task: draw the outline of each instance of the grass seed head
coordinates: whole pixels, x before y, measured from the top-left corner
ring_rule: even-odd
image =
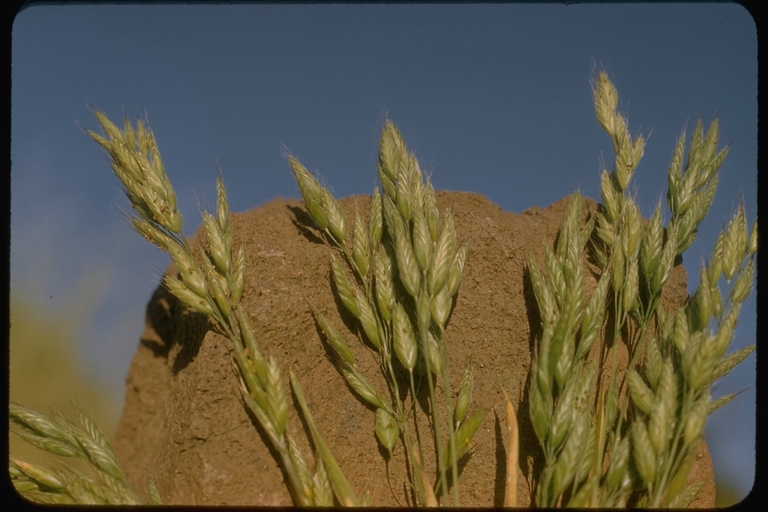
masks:
[[[353,284],[349,281],[341,264],[334,254],[331,254],[331,267],[333,279],[337,289],[340,299],[349,312],[353,314],[356,318],[360,319],[360,311],[357,299],[359,292]]]
[[[643,237],[643,228],[641,215],[639,209],[631,197],[627,197],[623,204],[626,227],[623,249],[628,259],[632,260],[636,259],[640,247],[640,243]]]
[[[433,322],[440,328],[444,330],[446,328],[452,305],[452,298],[447,288],[443,287],[432,299],[430,305],[430,310]]]
[[[706,350],[711,353],[714,359],[720,359],[729,347],[733,337],[735,328],[738,321],[740,307],[739,303],[731,304],[731,309],[719,324],[717,330],[714,335],[708,337]]]
[[[288,408],[283,380],[279,367],[275,359],[270,357],[267,367],[267,384],[266,388],[267,406],[268,413],[275,431],[279,437],[283,436],[285,432],[288,416]]]
[[[615,111],[618,104],[618,93],[614,85],[613,85],[605,72],[601,71],[598,75],[593,85],[594,105],[598,120],[605,131],[610,135],[614,134]]]
[[[673,229],[672,236],[667,241],[664,246],[659,263],[654,272],[651,278],[651,292],[654,294],[659,294],[671,274],[676,254],[676,245],[673,240],[676,235]]]
[[[638,263],[636,258],[630,261],[627,271],[626,280],[623,288],[622,303],[624,311],[629,312],[635,308],[638,300]]]
[[[683,441],[686,446],[692,448],[699,442],[702,433],[704,429],[709,412],[710,398],[709,393],[704,393],[696,402],[685,420],[685,424],[683,434]]]
[[[597,436],[597,429],[593,428],[587,428],[588,437],[583,447],[582,455],[579,458],[579,460],[575,474],[574,481],[578,483],[585,483],[585,481],[596,465],[597,449],[596,450]]]
[[[706,269],[703,265],[700,273],[698,286],[686,309],[688,318],[690,331],[700,331],[704,329],[708,326],[711,316],[711,305],[710,286]]]
[[[371,202],[371,206],[369,220],[369,246],[373,251],[379,246],[382,236],[383,224],[382,199],[378,187],[375,187]]]
[[[238,306],[243,296],[245,280],[245,254],[243,246],[241,246],[234,261],[234,272],[230,276],[231,281],[230,285],[231,291],[231,298],[233,306]]]
[[[20,472],[30,479],[35,483],[35,487],[42,486],[48,487],[52,489],[66,489],[65,484],[57,476],[55,472],[49,469],[20,460],[10,456],[10,464],[16,472]]]
[[[380,139],[379,146],[379,172],[393,181],[396,180],[407,156],[407,151],[405,143],[400,133],[392,122],[387,120],[384,125]]]
[[[418,296],[421,283],[421,274],[407,233],[404,232],[396,234],[395,247],[396,257],[400,280],[408,293],[414,298]]]
[[[416,260],[422,272],[426,271],[430,262],[432,254],[433,244],[430,234],[427,220],[421,208],[414,208],[412,213],[413,221],[413,247]]]
[[[305,205],[310,216],[321,230],[325,230],[329,224],[323,207],[323,201],[321,193],[321,186],[313,175],[293,156],[289,156],[288,159],[301,193]]]
[[[394,417],[389,412],[382,408],[378,408],[376,411],[375,422],[375,433],[379,441],[386,450],[391,458],[393,450],[396,444],[399,433],[399,429]]]
[[[575,381],[571,381],[559,398],[553,412],[552,419],[549,426],[549,432],[547,438],[547,442],[553,449],[557,449],[565,439],[572,426],[574,418],[575,396],[575,389],[576,385]]]
[[[458,291],[462,278],[468,255],[468,244],[465,242],[457,252],[449,270],[448,279],[446,286],[447,292],[450,296],[454,296]]]
[[[382,172],[381,168],[380,166],[378,174],[382,187],[386,196],[393,200],[397,198],[397,189],[395,183],[392,179]]]
[[[203,219],[210,248],[211,257],[216,266],[217,270],[224,275],[228,275],[231,271],[231,242],[227,244],[227,240],[217,220],[208,212],[203,212]]]
[[[560,495],[573,481],[585,447],[589,434],[589,417],[585,414],[579,414],[576,419],[554,467],[552,482],[552,494],[556,496]]]
[[[757,253],[758,247],[758,219],[755,219],[750,236],[748,244],[747,249],[749,255],[753,255]]]
[[[606,310],[606,301],[608,286],[610,282],[610,271],[606,270],[601,277],[597,285],[583,314],[580,327],[580,339],[575,356],[575,360],[580,360],[588,354],[594,342],[597,338],[601,330]]]
[[[653,389],[657,386],[662,371],[663,363],[661,354],[659,347],[658,338],[655,336],[651,336],[646,345],[646,350],[643,365],[644,374],[647,381]]]
[[[392,312],[395,305],[394,284],[392,274],[392,263],[388,254],[384,247],[380,246],[374,255],[375,289],[377,304],[379,313],[385,322],[390,322],[392,318]]]
[[[537,264],[533,254],[529,254],[528,265],[529,274],[534,292],[539,306],[539,310],[542,322],[542,325],[550,324],[555,314],[556,309],[556,305],[554,297],[549,288],[545,282],[543,275]]]
[[[231,316],[232,312],[228,287],[227,279],[217,273],[212,264],[205,262],[204,267],[206,270],[209,292],[218,308],[219,315],[214,315],[218,321],[224,321]]]
[[[387,407],[384,402],[380,399],[381,394],[376,389],[370,382],[356,367],[345,362],[341,362],[339,367],[347,382],[358,395],[371,405],[378,408],[385,408],[390,411],[392,407]]]
[[[383,217],[391,240],[396,244],[398,240],[405,237],[409,237],[409,233],[406,229],[406,225],[401,218],[396,206],[392,199],[388,196],[384,196],[382,205]]]
[[[602,170],[600,188],[601,197],[605,211],[605,217],[608,222],[611,222],[617,218],[619,210],[618,203],[618,195],[615,191],[613,181],[610,174],[606,170]]]
[[[292,463],[301,488],[294,490],[301,494],[303,499],[309,503],[313,503],[315,495],[311,476],[305,460],[298,446],[292,436],[286,435],[286,441],[289,457]],[[322,462],[319,460],[318,465]]]
[[[562,309],[566,294],[566,282],[561,265],[551,248],[548,245],[545,249],[545,261],[550,285],[549,287],[552,292],[557,304],[558,308]]]
[[[430,364],[432,373],[438,378],[442,378],[445,365],[443,352],[437,340],[431,331],[427,331],[423,349],[424,354]]]
[[[433,243],[437,243],[439,232],[439,213],[436,202],[435,192],[431,182],[428,181],[424,193],[424,209],[431,238]]]
[[[247,315],[237,315],[237,319],[242,337],[241,343],[243,344],[243,348],[248,350],[248,356],[252,363],[256,376],[259,380],[262,387],[266,387],[267,379],[267,362],[259,347],[254,333],[247,319]]]
[[[343,245],[347,234],[347,228],[345,214],[336,200],[325,187],[321,187],[320,193],[323,210],[327,219],[330,232],[338,244]]]
[[[574,337],[571,333],[565,337],[553,368],[553,374],[558,385],[563,386],[570,376],[574,361],[575,343]]]
[[[651,411],[648,426],[649,437],[653,446],[656,451],[657,456],[662,457],[667,450],[673,434],[673,430],[675,423],[675,417],[676,412],[675,408],[677,391],[674,380],[674,372],[668,372],[672,379],[666,379],[667,372],[662,371],[662,375],[654,406]],[[665,364],[665,368],[672,367],[671,364]]]
[[[359,276],[363,277],[367,276],[371,261],[371,249],[368,230],[363,224],[362,220],[358,214],[355,220],[355,224],[353,242],[353,260]]]
[[[358,292],[357,299],[357,305],[360,312],[359,320],[368,339],[378,350],[381,346],[381,340],[375,316],[372,308],[365,296],[361,293]]]
[[[316,465],[316,471],[312,478],[313,505],[323,507],[332,507],[334,504],[334,496],[328,473],[322,460],[322,458],[318,458]]]
[[[619,398],[618,379],[614,379],[610,384],[605,398],[604,415],[604,423],[607,425],[613,425],[618,415],[618,404]]]
[[[703,336],[701,332],[695,332],[691,337],[682,358],[681,364],[684,375],[691,389],[696,390],[702,389],[711,382],[711,374],[713,369],[714,363],[713,359],[710,354],[702,350],[702,344],[700,340]]]
[[[179,272],[186,287],[201,298],[206,298],[208,294],[205,278],[193,257],[186,247],[176,243],[171,243],[166,247]]]
[[[215,312],[209,300],[209,296],[202,297],[188,288],[185,283],[167,274],[163,279],[163,283],[170,293],[176,297],[187,306],[199,312],[209,316],[214,316]]]
[[[59,440],[28,434],[22,431],[18,433],[20,437],[30,444],[50,453],[66,457],[71,457],[76,456],[80,453],[70,445]]]
[[[752,286],[754,275],[754,259],[750,258],[743,272],[737,278],[732,291],[732,299],[733,303],[740,304],[749,296],[752,290]]]
[[[630,452],[630,438],[627,436],[622,439],[611,453],[610,463],[608,464],[606,476],[606,488],[616,490],[622,487],[624,481],[628,479],[629,471],[628,467]]]
[[[455,435],[456,451],[454,452],[451,447],[450,441],[444,451],[444,466],[449,468],[454,461],[458,461],[464,454],[470,446],[472,439],[483,420],[485,416],[485,411],[473,415],[464,421],[457,430]]]
[[[729,373],[734,368],[755,351],[756,346],[753,344],[736,351],[721,360],[716,364],[711,377],[713,381],[714,381]]]
[[[542,446],[547,438],[549,421],[551,414],[551,407],[547,411],[545,395],[540,392],[537,383],[537,379],[532,379],[529,394],[529,404],[530,416],[533,427],[539,441]]]
[[[399,361],[407,370],[413,370],[416,364],[418,351],[418,346],[411,322],[403,306],[399,302],[394,306],[393,317],[393,326],[394,348]]]
[[[9,419],[24,430],[39,436],[51,438],[65,441],[69,441],[73,440],[70,435],[55,422],[50,420],[47,416],[32,409],[20,405],[12,401],[9,401]]]
[[[463,375],[458,394],[454,414],[454,420],[456,424],[460,424],[466,417],[471,401],[473,382],[473,376],[471,362],[467,367]]]
[[[314,315],[322,331],[337,354],[341,358],[351,365],[355,365],[355,358],[348,345],[324,315],[319,312],[315,312]]]
[[[411,192],[407,178],[404,172],[402,172],[398,175],[396,187],[396,204],[401,217],[406,224],[411,220],[411,205],[412,201]]]
[[[632,445],[633,459],[638,473],[642,480],[645,486],[649,486],[653,484],[656,473],[656,454],[650,440],[645,422],[642,420],[635,420],[631,433],[632,437]]]
[[[653,408],[654,402],[654,397],[653,393],[644,382],[642,378],[634,369],[630,369],[627,373],[627,379],[631,398],[636,407],[645,414],[650,414]]]
[[[452,263],[456,253],[456,247],[457,243],[454,223],[450,210],[446,210],[443,216],[441,229],[434,253],[433,258],[428,270],[428,278],[429,290],[432,295],[437,294],[445,284]]]
[[[223,233],[228,234],[229,239],[228,241],[231,245],[231,227],[229,221],[229,212],[226,191],[221,174],[220,172],[217,177],[217,220]]]

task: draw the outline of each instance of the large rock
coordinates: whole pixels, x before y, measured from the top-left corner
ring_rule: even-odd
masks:
[[[146,327],[127,378],[126,405],[116,433],[115,447],[131,481],[141,490],[153,480],[167,504],[212,505],[291,505],[281,468],[261,429],[242,402],[228,340],[208,330],[205,318],[186,310],[160,286],[147,307]],[[536,302],[525,269],[530,251],[543,263],[545,244],[552,244],[564,214],[567,198],[545,209],[534,207],[519,215],[505,212],[479,194],[438,192],[439,209],[452,208],[459,241],[469,241],[469,259],[448,330],[450,367],[454,391],[470,359],[474,368],[473,411],[487,411],[460,476],[462,505],[502,506],[507,439],[503,389],[508,392],[519,416],[520,432],[519,506],[531,504],[534,459],[540,454],[528,417],[526,384],[538,319]],[[374,412],[352,393],[328,357],[311,313],[311,305],[325,314],[351,343],[361,369],[381,390],[387,389],[372,353],[355,341],[354,324],[332,292],[328,252],[298,200],[277,200],[232,218],[236,247],[245,244],[247,275],[243,302],[264,353],[277,359],[286,376],[291,368],[300,380],[318,428],[359,496],[370,490],[375,505],[405,505],[405,462],[401,443],[387,466],[373,432]],[[707,483],[693,505],[714,506],[714,478],[704,442],[692,476]],[[687,297],[685,273],[679,261],[664,292],[666,307],[682,306]],[[312,458],[305,428],[292,407],[288,424],[306,456]],[[356,210],[366,217],[371,198],[356,196],[340,201],[351,223]],[[585,273],[587,294],[596,286],[592,272]],[[584,199],[583,217],[597,208],[593,201]],[[427,449],[427,465],[435,460]]]

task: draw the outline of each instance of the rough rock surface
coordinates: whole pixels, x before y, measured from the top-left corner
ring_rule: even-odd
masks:
[[[275,455],[266,444],[267,438],[243,405],[227,339],[208,331],[205,317],[186,311],[175,298],[159,287],[147,306],[146,326],[127,378],[126,404],[117,431],[114,445],[131,481],[141,490],[152,479],[166,504],[211,505],[291,505],[291,500]],[[507,430],[502,388],[508,392],[518,414],[520,427],[519,506],[528,506],[531,501],[532,466],[539,450],[528,417],[526,385],[533,344],[538,326],[537,307],[525,266],[530,251],[543,263],[545,243],[552,245],[567,206],[567,197],[545,209],[534,207],[519,215],[503,211],[479,194],[439,192],[438,207],[452,209],[459,242],[470,241],[468,263],[447,332],[453,390],[470,359],[474,368],[473,404],[470,411],[488,411],[469,452],[462,460],[461,487],[462,505],[502,506]],[[232,218],[236,247],[245,244],[247,276],[243,303],[264,353],[277,359],[286,376],[290,367],[300,379],[316,424],[359,496],[370,490],[374,504],[388,506],[406,505],[404,458],[401,442],[387,466],[373,432],[374,412],[350,391],[330,360],[310,311],[312,305],[326,315],[352,346],[364,374],[382,390],[386,388],[373,355],[359,343],[352,322],[332,293],[328,251],[298,201],[279,199]],[[714,480],[709,455],[703,442],[692,477],[706,482],[693,506],[714,506]],[[678,262],[663,295],[666,307],[679,306],[687,299],[685,271]],[[312,459],[305,426],[291,407],[288,424],[306,456]],[[356,196],[340,201],[350,221],[358,210],[364,218],[369,210],[370,196]],[[586,272],[586,288],[589,295],[596,284],[592,273]],[[596,209],[594,201],[584,199],[583,216]]]

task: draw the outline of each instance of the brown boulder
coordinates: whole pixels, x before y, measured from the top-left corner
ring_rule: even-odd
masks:
[[[265,435],[242,403],[228,339],[207,331],[206,319],[185,309],[160,286],[147,306],[147,324],[127,378],[126,405],[115,437],[115,448],[133,484],[144,490],[149,479],[155,483],[165,503],[196,505],[292,505],[283,475]],[[507,212],[476,193],[440,192],[437,196],[439,209],[452,208],[459,242],[469,241],[469,260],[447,332],[453,390],[470,359],[474,369],[473,411],[487,411],[459,478],[463,506],[502,506],[507,436],[503,389],[507,391],[517,411],[520,427],[519,506],[531,505],[532,464],[539,451],[528,417],[526,383],[538,318],[536,302],[524,269],[530,251],[543,263],[545,244],[552,244],[564,214],[567,197],[545,209],[534,207],[519,215]],[[359,496],[370,490],[375,505],[404,506],[406,474],[401,442],[387,466],[373,431],[374,414],[350,390],[329,359],[310,311],[310,304],[324,313],[351,344],[364,374],[382,390],[386,389],[375,359],[348,328],[354,325],[332,293],[328,248],[322,242],[298,201],[279,199],[232,218],[236,247],[245,244],[247,276],[243,303],[264,354],[275,357],[286,375],[290,367],[300,380],[318,428]],[[714,478],[704,442],[692,475],[707,483],[693,505],[714,507]],[[667,306],[681,306],[687,298],[685,270],[678,263],[663,295]],[[305,457],[312,457],[304,425],[291,407],[288,427],[300,442]],[[356,210],[367,215],[371,197],[357,196],[339,201],[351,222]],[[588,271],[585,283],[589,294],[596,281]],[[584,200],[584,215],[596,208],[594,201]]]

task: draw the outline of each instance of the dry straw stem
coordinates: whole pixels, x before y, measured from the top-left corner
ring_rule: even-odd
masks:
[[[450,212],[438,213],[432,185],[424,177],[415,158],[392,123],[386,121],[379,144],[378,174],[384,193],[374,190],[367,227],[360,215],[356,215],[352,242],[334,231],[332,217],[338,225],[347,225],[342,213],[325,187],[294,156],[288,158],[308,212],[330,246],[338,250],[355,276],[350,279],[340,259],[331,252],[331,275],[341,303],[358,321],[362,333],[378,355],[381,371],[388,385],[391,404],[354,366],[355,356],[328,325],[328,319],[316,317],[337,357],[339,370],[349,386],[366,402],[376,408],[375,434],[388,453],[392,453],[398,436],[402,438],[409,460],[414,505],[437,504],[436,495],[441,495],[444,505],[449,501],[449,480],[453,485],[453,505],[459,505],[457,461],[468,447],[483,417],[482,413],[467,417],[471,392],[471,369],[467,370],[459,390],[457,406],[453,408],[446,348],[445,330],[460,283],[468,252],[466,245],[458,250],[454,224]],[[425,368],[437,467],[437,484],[430,485],[422,467],[423,449],[419,441],[414,446],[409,410],[414,406],[417,393],[413,371]],[[398,373],[407,372],[411,396],[409,405],[399,389]],[[437,408],[444,409],[447,421],[440,419]],[[444,399],[438,401],[438,389]]]
[[[542,330],[532,369],[529,410],[546,462],[537,490],[538,505],[603,506],[686,506],[701,485],[684,486],[709,413],[731,399],[732,395],[712,401],[708,390],[717,379],[727,374],[754,350],[754,344],[728,355],[740,307],[751,291],[757,246],[756,223],[749,234],[743,204],[718,238],[709,263],[702,266],[698,286],[685,308],[668,314],[660,307],[661,289],[671,273],[674,257],[689,248],[714,196],[720,167],[728,149],[717,151],[718,125],[716,119],[704,134],[701,120],[695,127],[684,167],[685,133],[678,140],[669,170],[667,202],[673,216],[663,230],[660,204],[644,229],[636,203],[626,192],[646,142],[641,136],[633,141],[626,121],[616,110],[618,94],[604,71],[594,81],[595,108],[598,120],[613,141],[616,158],[613,171],[601,171],[602,209],[594,216],[596,235],[590,250],[600,268],[601,278],[586,308],[570,305],[582,295],[578,271],[584,244],[573,243],[574,222],[568,211],[554,252],[547,250],[546,278],[532,257],[529,265],[532,284],[541,310]],[[581,368],[595,338],[603,329],[603,318],[613,325],[600,357],[600,384],[594,404],[579,383],[591,382],[586,373],[572,372],[568,368]],[[624,375],[617,367],[618,344],[626,344],[631,361]],[[574,460],[579,454],[594,466],[578,468]],[[722,294],[718,283],[723,276],[730,287]],[[585,423],[596,434],[582,435]],[[584,242],[592,227],[582,229]]]

